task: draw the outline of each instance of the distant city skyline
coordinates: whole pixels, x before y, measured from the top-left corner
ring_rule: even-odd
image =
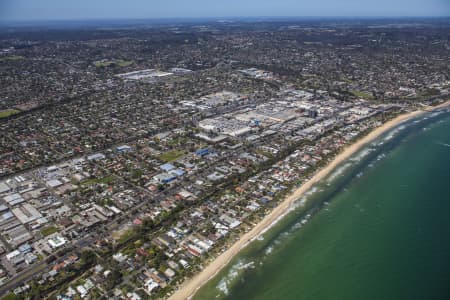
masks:
[[[223,1],[201,0],[171,0],[159,1],[131,0],[127,1],[111,0],[79,0],[75,1],[61,0],[0,0],[0,20],[6,21],[60,20],[101,19],[147,19],[170,18],[195,18],[256,17],[266,16],[271,17],[381,17],[435,17],[450,16],[450,1],[446,0],[347,0],[343,1],[327,0],[233,0]]]

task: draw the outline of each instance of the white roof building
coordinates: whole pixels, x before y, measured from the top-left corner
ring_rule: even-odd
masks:
[[[151,279],[150,279],[145,283],[145,287],[148,293],[150,293],[159,287],[159,284],[154,281]]]
[[[54,237],[53,237],[48,240],[48,244],[54,249],[58,248],[66,244],[67,242],[68,241],[64,238],[60,236],[56,236]]]
[[[51,188],[55,188],[61,186],[63,183],[57,179],[52,179],[54,180],[50,180],[46,182],[46,185],[50,187]]]

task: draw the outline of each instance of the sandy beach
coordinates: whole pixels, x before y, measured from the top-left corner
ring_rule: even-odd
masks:
[[[173,300],[177,299],[188,299],[194,295],[197,290],[229,263],[234,256],[253,239],[259,235],[269,226],[281,216],[287,212],[294,201],[298,199],[315,184],[327,176],[340,164],[347,159],[364,146],[392,128],[409,119],[425,113],[425,109],[403,114],[402,114],[378,127],[373,130],[367,135],[350,145],[344,148],[342,152],[337,155],[328,165],[318,171],[311,179],[306,182],[299,188],[293,191],[269,214],[252,229],[244,235],[228,249],[209,264],[198,274],[183,284],[169,299]],[[436,107],[427,110],[427,111],[450,105],[450,100]]]

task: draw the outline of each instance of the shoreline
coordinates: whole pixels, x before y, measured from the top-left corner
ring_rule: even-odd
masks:
[[[346,146],[326,166],[319,170],[308,180],[298,188],[293,190],[279,204],[254,227],[249,231],[243,235],[229,248],[218,256],[199,273],[194,276],[181,285],[180,289],[176,290],[168,299],[172,300],[181,299],[191,299],[199,289],[225,267],[226,267],[235,256],[253,240],[265,232],[278,220],[288,213],[292,203],[299,199],[317,183],[328,176],[336,167],[349,158],[363,147],[391,129],[410,119],[421,115],[450,105],[450,101],[447,101],[437,106],[425,108],[402,114],[375,128],[366,135],[351,144]]]

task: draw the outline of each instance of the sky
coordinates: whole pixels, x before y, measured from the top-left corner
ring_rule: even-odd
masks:
[[[90,19],[143,19],[176,18],[234,17],[256,17],[260,16],[275,17],[287,16],[309,17],[314,16],[375,17],[436,16],[450,16],[450,0],[0,0],[0,20],[4,21],[13,20],[67,20]]]

